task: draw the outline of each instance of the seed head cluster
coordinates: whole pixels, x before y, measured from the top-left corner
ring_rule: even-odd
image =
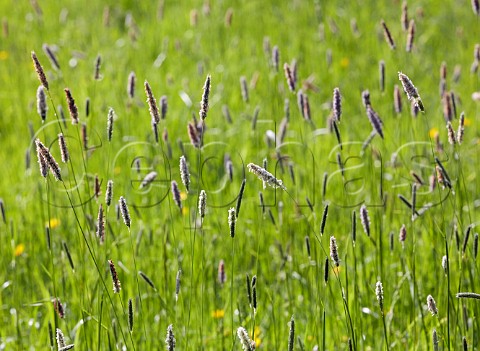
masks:
[[[424,112],[424,107],[422,101],[420,97],[417,89],[413,84],[409,77],[406,75],[400,72],[398,72],[398,76],[400,81],[401,82],[408,99],[411,100],[420,111]]]
[[[331,236],[330,239],[330,256],[336,267],[337,267],[340,265],[340,261],[338,252],[338,248],[336,240],[337,239],[333,236]]]
[[[286,191],[286,188],[281,180],[276,178],[276,177],[265,169],[255,164],[251,163],[250,162],[247,166],[248,170],[254,174],[261,180],[264,182],[264,188],[268,185],[275,188],[280,188]]]

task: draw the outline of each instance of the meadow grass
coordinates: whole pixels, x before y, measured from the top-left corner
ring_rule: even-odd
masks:
[[[476,348],[480,341],[477,250],[478,192],[478,104],[471,95],[480,89],[478,71],[480,22],[469,1],[411,0],[406,8],[401,1],[166,1],[121,1],[95,2],[0,2],[2,25],[0,48],[0,159],[4,165],[0,179],[0,245],[3,276],[0,287],[0,348],[22,350],[47,349],[115,350],[246,350],[250,349],[279,350],[411,350]],[[34,51],[49,83],[39,81],[30,52]],[[69,91],[78,110],[78,124],[70,115],[65,89]],[[39,162],[48,173],[42,178]]]

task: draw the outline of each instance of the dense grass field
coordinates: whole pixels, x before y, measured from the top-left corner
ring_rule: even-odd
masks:
[[[1,283],[0,288],[0,350],[68,350],[131,350],[477,350],[480,343],[478,261],[479,176],[479,102],[480,20],[474,1],[433,0],[403,1],[289,1],[90,1],[16,1],[1,1],[0,80],[0,159],[3,165],[0,180]],[[70,156],[65,162],[59,145],[61,132]],[[147,81],[161,116],[156,116],[152,98],[147,99]],[[32,51],[40,62],[36,73]],[[114,184],[111,199],[106,184]],[[65,88],[75,100],[68,103]],[[188,170],[180,167],[182,155]]]

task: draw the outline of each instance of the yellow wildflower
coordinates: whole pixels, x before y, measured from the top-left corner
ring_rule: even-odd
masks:
[[[15,257],[17,257],[21,255],[23,254],[21,253],[23,253],[25,249],[25,245],[23,244],[18,244],[15,248],[14,253]]]
[[[429,130],[429,134],[430,138],[434,138],[439,132],[438,128],[434,127],[435,128],[432,128]]]
[[[222,309],[218,309],[213,311],[212,316],[215,319],[220,319],[224,317],[225,313],[226,312]]]

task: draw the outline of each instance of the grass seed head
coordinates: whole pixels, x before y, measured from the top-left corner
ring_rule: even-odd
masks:
[[[153,282],[144,272],[140,271],[138,272],[141,277],[145,280],[145,282],[155,290],[156,290],[156,288]]]
[[[385,39],[387,43],[392,50],[395,50],[396,46],[390,31],[387,26],[384,20],[382,18],[381,23]]]
[[[182,206],[180,190],[179,190],[177,182],[174,179],[171,183],[172,196],[175,203],[181,212],[182,209]]]
[[[119,200],[119,205],[121,214],[123,218],[125,224],[129,229],[131,225],[131,220],[130,213],[125,199],[122,195]]]
[[[119,293],[121,289],[121,284],[117,274],[115,266],[112,260],[108,260],[111,276],[112,277],[113,289],[114,293]]]
[[[201,107],[199,113],[199,115],[202,121],[206,119],[208,110],[209,110],[209,98],[211,87],[211,76],[207,74],[206,80],[203,87],[203,91],[201,103]]]
[[[46,164],[51,171],[57,181],[62,181],[61,170],[58,164],[53,157],[50,152],[48,148],[46,148],[40,140],[36,139],[35,143],[36,143],[38,159],[39,160],[40,168],[42,176],[46,177],[46,173],[44,168]]]
[[[407,233],[405,224],[403,224],[400,229],[399,236],[399,240],[402,244],[403,245],[404,245],[404,241],[405,243]]]
[[[402,29],[405,33],[408,29],[409,24],[408,11],[408,5],[406,1],[405,0],[402,4],[402,8],[401,21]]]
[[[420,111],[425,112],[424,108],[423,103],[418,93],[418,91],[408,76],[400,72],[398,72],[398,77],[401,82],[405,92],[409,100],[411,100]]]
[[[328,256],[325,260],[324,267],[324,279],[325,285],[328,281],[329,277],[329,261]]]
[[[228,223],[231,237],[234,238],[235,234],[236,224],[236,218],[237,220],[236,213],[236,209],[233,207],[228,210]]]
[[[177,272],[176,278],[175,293],[175,297],[176,301],[178,301],[178,297],[180,292],[181,284],[181,279],[182,271],[180,268]]]
[[[71,268],[73,272],[75,268],[74,265],[73,260],[69,250],[68,246],[66,242],[63,242],[63,248],[67,256],[67,258],[71,267]],[[46,241],[50,242],[49,235],[50,235],[48,230],[47,233],[48,240]]]
[[[275,188],[280,188],[286,191],[286,188],[281,180],[276,178],[276,177],[265,169],[255,164],[251,163],[250,162],[247,166],[248,170],[254,174],[261,180],[264,182],[264,188],[268,185]]]
[[[233,179],[233,162],[232,162],[229,154],[225,154],[224,159],[224,165],[225,171],[227,175],[229,180],[232,181]]]
[[[54,298],[52,302],[53,302],[53,305],[56,312],[59,317],[59,318],[63,319],[65,316],[65,311],[63,306],[59,298]]]
[[[468,292],[460,292],[456,294],[457,299],[458,298],[463,298],[476,299],[480,299],[480,294],[476,293]]]
[[[127,93],[130,99],[133,99],[135,95],[135,88],[136,78],[135,71],[134,73],[133,71],[129,73],[127,85]]]
[[[101,64],[102,60],[100,53],[96,58],[94,62],[94,80],[100,80],[102,77],[100,73]]]
[[[236,217],[238,218],[240,211],[242,201],[245,189],[246,183],[246,179],[243,179],[239,192],[239,194],[237,198],[236,209]]]
[[[412,18],[409,23],[408,30],[407,41],[406,46],[406,50],[407,52],[411,52],[412,50],[415,34],[415,22]]]
[[[232,8],[228,8],[225,14],[225,16],[224,23],[227,28],[231,27],[233,16],[233,10]]]
[[[166,116],[168,108],[168,102],[167,97],[166,95],[162,95],[160,99],[160,104],[161,118],[162,120],[166,119]]]
[[[257,289],[256,282],[254,285],[252,282],[252,306],[254,314],[256,314],[257,310]],[[256,277],[255,275],[254,277]]]
[[[237,330],[237,335],[244,351],[255,351],[254,342],[249,338],[248,333],[246,329],[240,326]]]
[[[384,307],[384,297],[383,286],[380,280],[376,283],[376,287],[375,292],[376,296],[380,309],[383,315]]]
[[[109,142],[112,140],[113,132],[113,127],[114,119],[117,117],[113,108],[109,108],[108,114],[107,117],[107,138]]]
[[[48,174],[48,166],[45,159],[42,154],[41,150],[40,150],[37,145],[37,157],[39,165],[41,176],[42,174],[42,177],[46,178]]]
[[[157,144],[158,144],[159,140],[158,123],[152,120],[151,123],[152,130],[154,135],[154,139]]]
[[[384,138],[383,129],[383,123],[379,116],[373,109],[369,104],[367,107],[367,116],[374,130],[382,139]]]
[[[291,92],[295,92],[296,88],[295,85],[295,81],[293,73],[288,63],[284,63],[284,70],[285,76],[289,89]]]
[[[240,85],[242,98],[244,102],[248,102],[249,100],[249,93],[248,88],[247,81],[245,76],[241,76],[240,79]]]
[[[442,258],[442,267],[446,276],[447,272],[448,274],[448,260],[446,255],[445,254]]]
[[[34,51],[31,51],[31,56],[37,76],[40,82],[47,90],[49,89],[49,85],[46,77],[45,72],[41,64],[40,63],[36,54]]]
[[[56,337],[57,345],[59,350],[65,347],[66,346],[65,342],[64,335],[60,328],[57,328],[56,331]]]
[[[145,176],[140,185],[140,189],[142,189],[146,187],[150,184],[155,180],[157,176],[157,172],[153,171],[151,171]]]
[[[279,55],[279,50],[278,46],[274,46],[272,50],[272,64],[274,69],[278,72],[279,66],[279,59],[280,53]]]
[[[453,111],[451,99],[451,95],[449,93],[445,92],[443,95],[442,100],[443,110],[444,118],[446,122],[452,121],[453,117]]]
[[[97,200],[101,194],[101,187],[100,180],[98,174],[96,174],[94,180],[94,195]]]
[[[480,14],[480,1],[478,0],[471,0],[472,8],[473,11],[476,16],[479,16]]]
[[[460,115],[459,120],[459,124],[457,132],[457,142],[460,144],[462,144],[464,138],[464,134],[465,116],[463,111]]]
[[[447,78],[447,65],[445,61],[444,60],[441,64],[440,71],[440,80],[444,80],[444,82]]]
[[[303,96],[303,116],[306,121],[311,121],[311,112],[308,95],[304,93]]]
[[[290,322],[289,332],[288,345],[288,351],[292,351],[294,350],[295,332],[295,325],[294,316],[292,315]]]
[[[446,125],[447,132],[448,138],[448,142],[452,145],[456,144],[456,138],[454,130],[450,121],[448,121]]]
[[[168,326],[167,330],[167,334],[165,342],[166,342],[167,350],[169,351],[173,351],[175,350],[176,340],[174,336],[173,330],[173,326],[172,324]]]
[[[473,250],[474,258],[476,259],[478,252],[478,243],[479,237],[478,233],[475,233],[474,236],[473,246]]]
[[[36,98],[37,104],[37,111],[42,120],[42,122],[44,122],[46,118],[48,108],[47,105],[46,100],[45,87],[42,85],[40,85],[37,90]]]
[[[336,87],[333,92],[332,109],[333,114],[335,121],[340,122],[342,113],[342,97],[340,91],[338,87]]]
[[[432,296],[433,295],[428,295],[427,298],[427,305],[428,309],[433,316],[436,316],[438,313],[438,311],[435,300],[434,299]]]
[[[82,142],[84,150],[88,150],[88,140],[87,125],[86,123],[82,123],[81,128],[81,132]]]
[[[222,286],[224,285],[226,281],[226,277],[225,266],[224,260],[220,260],[219,262],[218,269],[218,281]]]
[[[105,195],[105,202],[107,206],[110,206],[112,200],[113,194],[113,180],[108,180]]]
[[[74,99],[69,88],[65,88],[64,91],[65,91],[67,103],[72,125],[75,125],[79,123],[78,114],[78,109],[77,107]]]
[[[310,258],[311,256],[311,249],[310,240],[309,236],[305,236],[305,243],[308,257]]]
[[[55,70],[60,70],[60,66],[56,56],[55,54],[48,44],[44,44],[43,43],[42,48],[44,52],[48,58],[52,66]]]
[[[133,307],[133,303],[131,298],[129,298],[128,303],[128,321],[129,331],[132,332],[133,330],[133,326],[134,318],[133,313],[134,315]]]
[[[201,145],[200,137],[195,126],[192,122],[189,122],[188,127],[188,135],[191,143],[194,147],[198,149]]]
[[[400,90],[398,85],[395,85],[394,88],[394,109],[397,114],[400,114],[402,111],[402,104]]]
[[[323,235],[325,230],[326,222],[327,221],[329,205],[327,203],[324,208],[323,215],[322,214],[322,219],[320,227],[320,234]]]
[[[368,213],[368,211],[365,205],[362,205],[360,209],[360,217],[362,225],[367,236],[370,236],[370,219]]]
[[[330,256],[336,267],[337,267],[340,265],[340,261],[338,253],[338,249],[336,240],[334,236],[331,236],[330,239]]]
[[[3,199],[0,198],[0,211],[2,219],[5,224],[7,223],[6,219],[5,206]]]
[[[182,155],[180,158],[180,170],[181,180],[185,187],[187,192],[188,193],[190,189],[190,175],[187,163],[185,157]]]
[[[98,212],[97,221],[97,229],[96,233],[98,238],[99,238],[101,243],[103,243],[105,239],[105,221],[103,208],[102,204],[100,204]]]
[[[363,91],[362,92],[362,101],[365,108],[369,108],[367,107],[371,105],[370,99],[370,95],[369,90],[365,90]]]
[[[247,296],[250,307],[252,306],[252,302],[251,287],[250,277],[249,276],[247,272],[246,276],[246,280]]]
[[[382,59],[379,63],[379,81],[380,91],[383,93],[385,89],[385,61],[383,60]]]
[[[232,124],[232,119],[228,105],[226,105],[226,104],[222,106],[222,113],[227,122],[227,123]]]
[[[436,329],[433,329],[432,336],[433,347],[434,351],[438,351],[439,348],[438,347],[439,342]]]
[[[68,162],[69,158],[69,153],[65,139],[64,135],[62,133],[58,134],[59,146],[59,147],[61,154],[61,159],[63,163],[64,163]]]
[[[198,206],[199,214],[202,220],[202,222],[205,216],[206,206],[206,202],[207,196],[205,190],[201,190],[200,193],[198,202]]]
[[[303,118],[305,118],[304,111],[304,94],[302,90],[300,88],[297,92],[297,104],[300,112]]]
[[[147,98],[146,102],[147,101],[149,108],[150,116],[151,114],[152,123],[158,124],[160,121],[160,117],[159,112],[156,101],[149,83],[145,79],[144,85],[145,91]]]

